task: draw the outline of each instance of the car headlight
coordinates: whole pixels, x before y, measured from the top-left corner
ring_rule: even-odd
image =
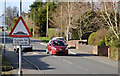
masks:
[[[67,46],[65,50],[68,50],[68,48]]]
[[[55,46],[54,48],[53,46],[52,49],[56,50]]]

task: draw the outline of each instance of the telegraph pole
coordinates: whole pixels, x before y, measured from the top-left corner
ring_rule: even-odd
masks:
[[[3,57],[5,57],[5,26],[6,18],[5,20],[6,12],[6,0],[4,0],[4,29],[3,27],[4,33],[4,46]]]
[[[48,35],[48,0],[47,2],[47,19],[46,30],[46,38]]]
[[[62,3],[61,5],[61,37],[62,35]]]
[[[33,28],[33,38],[34,36],[34,32],[35,20],[35,16],[34,14],[33,16],[33,21],[34,19]],[[34,9],[34,13],[35,15],[35,7]]]

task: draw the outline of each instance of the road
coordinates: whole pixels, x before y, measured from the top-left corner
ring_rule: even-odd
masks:
[[[117,67],[102,63],[98,62],[100,61],[94,61],[96,60],[88,59],[90,58],[82,55],[83,54],[77,55],[70,54],[67,56],[54,56],[56,55],[51,56],[45,53],[46,46],[41,44],[42,42],[38,40],[31,40],[34,47],[33,51],[31,52],[27,52],[23,53],[23,57],[28,60],[33,64],[39,68],[43,75],[44,74],[118,74],[118,69]],[[6,47],[10,49],[12,51],[13,51],[12,38],[10,38],[8,37],[8,33],[5,34],[7,34],[6,37]],[[1,31],[0,33],[1,34]],[[0,36],[2,37],[1,35]],[[1,39],[2,41],[2,38]]]

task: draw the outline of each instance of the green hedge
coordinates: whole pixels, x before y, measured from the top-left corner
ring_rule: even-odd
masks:
[[[115,60],[119,60],[120,58],[120,48],[114,47],[110,47],[109,51],[110,53],[110,58]]]

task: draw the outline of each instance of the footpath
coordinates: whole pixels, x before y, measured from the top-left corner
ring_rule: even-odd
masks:
[[[13,70],[9,71],[9,75],[2,75],[5,76],[18,76],[18,72],[19,70],[18,65],[19,67],[18,63],[19,65],[18,60],[18,54],[15,52],[8,49],[6,49],[6,53],[5,57],[6,59],[13,68]],[[39,70],[38,71],[36,67],[28,62],[24,59],[22,59],[22,72],[23,76],[29,76],[33,75],[38,76],[36,75],[41,76],[42,76],[42,74]]]

